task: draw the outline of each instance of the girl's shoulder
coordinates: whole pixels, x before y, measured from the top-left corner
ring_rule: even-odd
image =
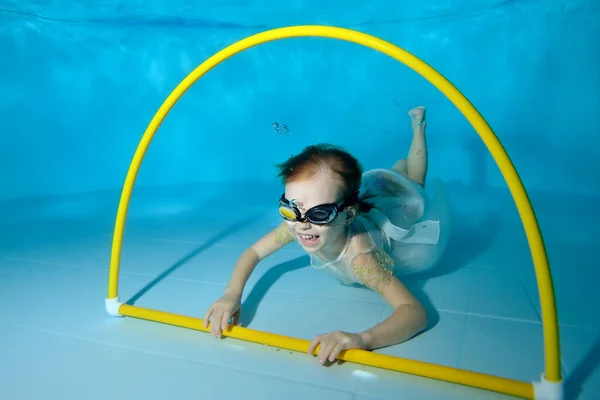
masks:
[[[353,221],[351,225],[352,236],[349,244],[347,253],[350,259],[354,259],[357,255],[369,252],[380,247],[375,239],[378,232],[373,232],[373,230],[377,228],[370,224],[360,215]]]

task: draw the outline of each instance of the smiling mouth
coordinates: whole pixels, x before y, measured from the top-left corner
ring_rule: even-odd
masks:
[[[310,247],[314,246],[318,243],[319,239],[319,235],[312,235],[298,234],[299,239],[300,237],[301,243],[305,246]]]
[[[309,235],[299,234],[297,235],[304,239],[309,240],[314,239],[320,237],[317,235]]]

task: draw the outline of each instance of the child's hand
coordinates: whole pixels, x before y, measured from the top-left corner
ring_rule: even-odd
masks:
[[[238,325],[240,313],[241,301],[241,297],[234,294],[225,293],[223,297],[214,302],[207,311],[204,317],[203,325],[205,329],[208,327],[210,317],[210,334],[216,337],[220,337],[222,331],[226,330],[229,324],[230,318],[233,318],[232,323],[234,325]]]
[[[357,334],[348,333],[345,332],[338,331],[321,335],[314,338],[309,347],[308,353],[312,355],[316,347],[320,344],[318,355],[319,360],[321,364],[324,364],[326,360],[333,362],[342,350],[345,350],[354,348],[365,349],[366,346],[361,336]]]

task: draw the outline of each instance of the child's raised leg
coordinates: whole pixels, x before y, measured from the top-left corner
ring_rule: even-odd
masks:
[[[410,116],[413,136],[407,159],[401,159],[391,168],[423,186],[425,182],[428,165],[428,158],[425,135],[425,108],[421,106],[410,110],[407,114]]]

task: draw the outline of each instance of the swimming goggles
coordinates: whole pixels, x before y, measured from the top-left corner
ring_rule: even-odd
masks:
[[[294,222],[303,222],[307,221],[316,225],[323,225],[328,224],[334,220],[345,208],[355,203],[359,192],[354,192],[350,197],[350,198],[340,205],[334,203],[317,205],[306,211],[305,217],[301,217],[301,214],[298,208],[294,203],[294,199],[288,201],[283,193],[279,201],[279,213],[286,220]]]

